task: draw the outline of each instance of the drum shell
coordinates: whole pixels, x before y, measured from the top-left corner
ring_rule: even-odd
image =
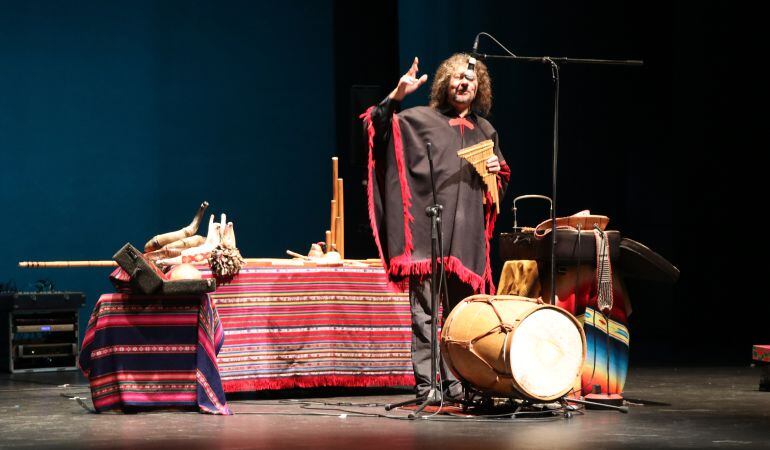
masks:
[[[458,379],[466,382],[482,391],[506,397],[513,397],[539,401],[551,401],[568,393],[574,386],[566,386],[563,391],[553,396],[545,397],[533,395],[517,383],[511,371],[510,351],[511,341],[516,331],[516,327],[531,314],[541,309],[552,309],[558,311],[573,322],[580,335],[582,342],[582,362],[586,358],[586,338],[581,325],[571,314],[559,307],[543,304],[539,300],[515,296],[500,296],[476,295],[467,298],[458,304],[447,317],[442,330],[441,341],[441,352],[446,364]],[[579,380],[581,371],[578,369],[574,379]]]

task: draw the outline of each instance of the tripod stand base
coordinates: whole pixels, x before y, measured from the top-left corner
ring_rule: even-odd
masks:
[[[562,399],[563,404],[570,403],[575,403],[584,405],[588,409],[604,409],[615,410],[624,413],[628,413],[628,406],[622,406],[622,396],[615,394],[608,395],[604,394],[590,394],[583,400],[564,397]],[[617,401],[617,397],[621,399],[621,404],[611,404],[606,402],[602,403],[593,399],[601,399],[601,397],[606,397],[609,399],[615,397],[614,401]],[[589,396],[593,396],[593,398],[589,400]]]
[[[617,394],[589,394],[585,396],[585,400],[594,403],[598,403],[603,405],[618,406],[622,406],[624,399],[621,395]],[[586,404],[586,409],[602,409],[590,404]]]
[[[442,395],[440,391],[436,389],[431,389],[428,394],[401,402],[392,404],[387,404],[384,410],[389,411],[393,409],[409,405],[419,405],[416,410],[408,415],[408,418],[413,419],[417,418],[422,411],[427,407],[442,404]]]

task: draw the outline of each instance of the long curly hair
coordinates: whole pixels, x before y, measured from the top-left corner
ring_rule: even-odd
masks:
[[[442,62],[439,66],[434,77],[431,90],[429,106],[435,109],[444,109],[451,106],[448,100],[447,94],[451,79],[457,67],[461,67],[468,64],[468,60],[471,56],[464,53],[456,53],[451,56]],[[492,96],[491,79],[488,72],[487,67],[483,61],[477,59],[475,70],[478,81],[478,85],[476,95],[471,107],[471,109],[481,116],[487,116],[491,110],[492,104]]]

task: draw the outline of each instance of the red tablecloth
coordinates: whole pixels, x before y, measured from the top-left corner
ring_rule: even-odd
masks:
[[[263,267],[247,266],[228,284],[220,284],[212,296],[224,327],[225,341],[217,359],[223,385],[226,392],[322,386],[412,386],[414,382],[410,356],[411,328],[408,294],[396,294],[389,291],[383,268]]]

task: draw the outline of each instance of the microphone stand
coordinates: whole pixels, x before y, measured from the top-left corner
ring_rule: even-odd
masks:
[[[431,334],[430,338],[431,346],[431,381],[430,388],[427,394],[416,398],[393,404],[388,404],[384,407],[386,411],[399,407],[411,404],[419,404],[418,408],[408,415],[408,419],[416,419],[427,406],[443,404],[442,392],[437,380],[440,375],[441,360],[440,359],[438,333],[438,320],[439,300],[442,289],[446,299],[448,296],[448,290],[446,282],[444,263],[438,264],[438,258],[443,256],[443,236],[441,219],[443,206],[438,204],[435,186],[434,170],[431,150],[432,145],[429,141],[426,146],[429,163],[431,185],[433,198],[433,204],[426,207],[425,214],[431,218]]]
[[[483,60],[488,59],[502,59],[520,63],[531,63],[548,64],[551,69],[554,93],[553,137],[552,172],[551,221],[552,225],[551,240],[551,265],[550,269],[551,289],[550,304],[555,305],[555,277],[556,273],[555,264],[556,232],[556,210],[557,168],[559,141],[559,124],[560,64],[618,65],[623,66],[643,66],[643,60],[618,60],[573,58],[544,56],[539,57],[508,55],[497,55],[481,54],[476,52],[479,35],[487,35],[505,49],[497,40],[487,33],[479,33],[476,38],[472,55]]]

